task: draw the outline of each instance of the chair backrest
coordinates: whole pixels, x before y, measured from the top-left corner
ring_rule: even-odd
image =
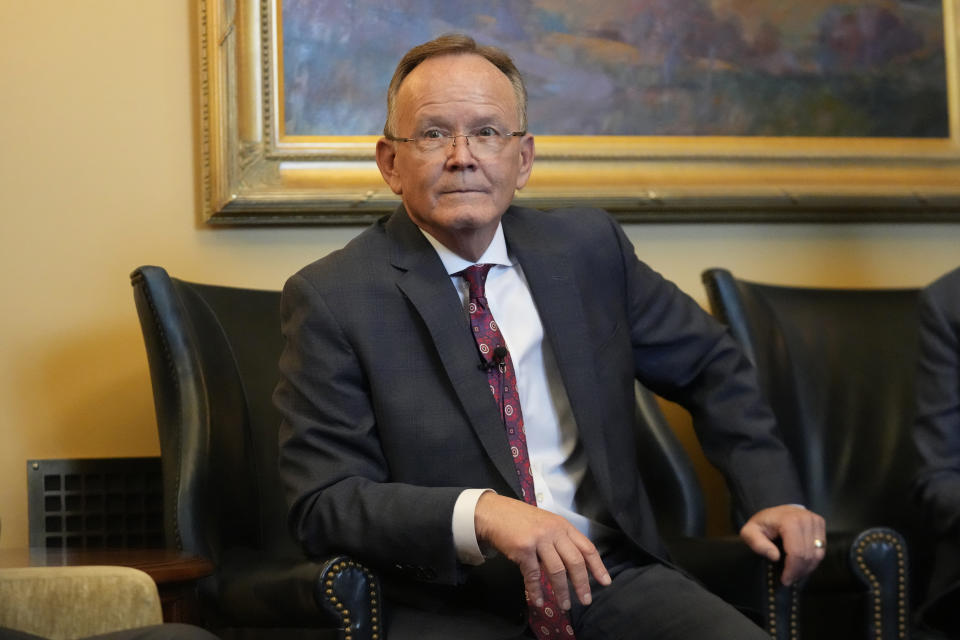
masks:
[[[710,269],[703,276],[713,314],[728,325],[757,367],[759,378],[774,411],[783,438],[795,460],[804,487],[808,506],[825,516],[831,531],[856,531],[868,526],[890,526],[909,536],[920,520],[910,496],[910,483],[919,463],[911,438],[914,399],[914,374],[918,346],[917,289],[823,289],[764,285],[736,279],[725,269]]]
[[[277,468],[277,434],[280,418],[271,401],[282,343],[279,320],[279,291],[264,291],[190,283],[171,277],[161,267],[143,266],[131,274],[135,300],[147,350],[159,430],[164,483],[164,507],[167,544],[216,560],[226,549],[238,547],[296,553],[297,548],[286,528],[285,505]]]

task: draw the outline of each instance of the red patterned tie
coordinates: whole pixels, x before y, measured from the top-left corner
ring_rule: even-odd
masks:
[[[479,264],[457,273],[469,283],[469,310],[472,328],[482,358],[484,362],[491,391],[500,409],[521,487],[524,501],[536,506],[533,477],[532,477],[514,368],[503,338],[488,306],[484,290],[486,277],[493,264]],[[544,596],[544,606],[539,608],[528,602],[529,625],[539,640],[551,640],[557,638],[574,638],[574,633],[566,612],[559,607],[546,575],[541,573],[541,586]]]

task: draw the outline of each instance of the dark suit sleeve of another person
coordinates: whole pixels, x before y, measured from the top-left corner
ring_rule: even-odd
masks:
[[[960,269],[956,269],[937,280],[921,292],[920,305],[921,339],[920,358],[916,381],[917,414],[915,428],[915,440],[921,457],[922,467],[917,479],[918,497],[929,513],[930,519],[940,536],[948,535],[960,540]]]

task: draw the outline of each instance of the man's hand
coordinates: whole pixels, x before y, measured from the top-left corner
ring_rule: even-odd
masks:
[[[487,492],[480,497],[475,510],[475,524],[478,541],[495,549],[520,567],[528,597],[535,605],[542,606],[543,596],[540,583],[541,571],[545,573],[553,588],[557,601],[563,609],[569,609],[571,605],[568,583],[568,577],[581,604],[589,605],[591,600],[588,571],[601,585],[610,585],[611,579],[594,545],[581,533],[562,517],[518,500]]]
[[[780,560],[780,551],[773,541],[780,537],[786,556],[784,570],[780,580],[783,584],[790,585],[806,576],[815,569],[824,557],[826,544],[825,523],[824,519],[815,513],[797,505],[782,505],[761,510],[754,514],[740,530],[740,536],[753,551],[775,563]]]

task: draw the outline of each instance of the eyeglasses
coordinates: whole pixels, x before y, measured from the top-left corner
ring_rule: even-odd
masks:
[[[423,154],[432,154],[447,149],[452,141],[452,147],[456,147],[458,138],[463,138],[473,155],[477,158],[491,157],[503,150],[512,137],[522,137],[527,131],[517,131],[506,133],[502,133],[492,126],[484,126],[465,134],[451,134],[442,130],[434,128],[428,129],[414,137],[398,137],[387,135],[387,139],[398,142],[413,142],[417,151]]]

